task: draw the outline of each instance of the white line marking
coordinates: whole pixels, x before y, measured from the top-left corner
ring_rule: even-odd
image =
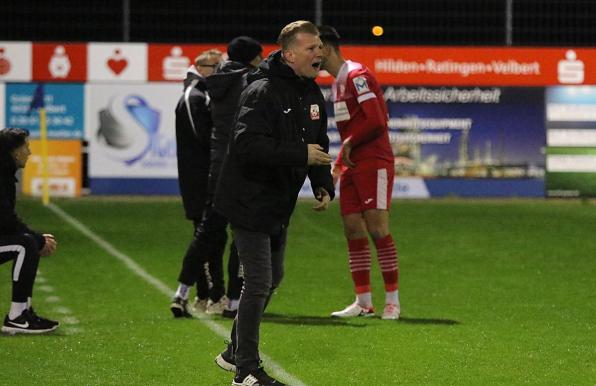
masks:
[[[75,317],[71,316],[66,316],[68,317],[64,317],[62,321],[66,324],[74,325],[79,324],[79,320]]]
[[[83,234],[93,241],[111,255],[119,260],[133,272],[160,291],[170,299],[175,291],[161,281],[150,274],[142,267],[131,258],[118,250],[108,242],[93,232],[89,228],[56,205],[51,203],[47,206],[56,214]],[[307,386],[302,381],[287,372],[267,355],[260,353],[261,358],[266,361],[271,372],[283,379],[293,386]],[[225,339],[229,339],[229,329],[211,320],[199,317],[199,321],[204,324],[215,333]]]
[[[50,296],[45,299],[47,303],[56,303],[61,301],[61,298],[57,296]]]
[[[54,312],[62,314],[70,314],[71,312],[71,310],[69,308],[61,306],[58,306],[53,309]]]
[[[47,280],[43,277],[39,277],[41,276],[37,275],[35,281],[37,283],[45,283],[46,281]]]
[[[40,291],[49,293],[54,291],[54,288],[52,286],[48,285],[43,285],[41,286],[37,286],[36,289]]]

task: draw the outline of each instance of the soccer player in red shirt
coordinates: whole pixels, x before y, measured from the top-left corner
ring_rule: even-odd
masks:
[[[382,91],[370,70],[359,63],[344,60],[339,50],[339,34],[332,26],[319,26],[324,56],[322,68],[334,76],[333,96],[336,124],[343,143],[334,171],[334,178],[341,174],[340,191],[340,205],[345,234],[348,244],[351,275],[355,285],[356,301],[342,310],[331,314],[335,317],[371,316],[375,313],[371,297],[370,278],[371,257],[368,236],[374,241],[386,291],[383,319],[399,319],[400,307],[398,292],[398,262],[396,249],[388,226],[394,175],[394,159],[389,140],[387,110]]]

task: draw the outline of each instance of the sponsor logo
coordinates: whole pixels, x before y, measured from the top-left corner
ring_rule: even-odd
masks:
[[[568,50],[566,53],[566,59],[558,62],[557,71],[558,69],[558,81],[563,84],[580,84],[584,82],[584,62],[577,59],[576,51],[572,50]]]
[[[310,114],[311,120],[319,120],[320,118],[320,112],[319,105],[315,104],[312,104],[310,107]]]
[[[369,198],[364,201],[365,204],[370,204],[373,200],[373,198]]]
[[[65,46],[59,45],[54,48],[54,53],[52,56],[48,65],[48,69],[50,73],[53,78],[61,78],[63,79],[67,77],[71,69],[71,63],[69,57],[66,53]]]
[[[128,61],[121,53],[120,49],[115,49],[113,55],[107,60],[106,64],[111,71],[116,75],[120,75],[128,65]]]
[[[18,323],[14,323],[16,322],[9,321],[10,324],[16,327],[21,328],[27,328],[29,327],[29,323],[28,322],[22,323],[24,324]]]
[[[358,94],[363,94],[370,91],[366,78],[363,76],[359,76],[353,79],[353,83]]]
[[[287,114],[293,109],[289,108],[288,109],[284,109],[283,112],[285,114]]]
[[[109,157],[130,166],[145,158],[160,158],[175,156],[175,142],[166,140],[159,134],[160,118],[160,112],[150,106],[144,98],[138,95],[115,95],[110,101],[107,107],[99,112],[99,127],[97,131],[98,142]]]

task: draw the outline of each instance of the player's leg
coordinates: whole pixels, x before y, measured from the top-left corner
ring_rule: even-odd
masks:
[[[236,314],[240,297],[243,281],[242,271],[238,256],[238,252],[234,242],[231,242],[228,263],[228,283],[227,296],[229,300],[228,306],[224,311],[222,315],[229,318],[234,318]]]
[[[381,168],[375,171],[375,175],[365,181],[358,181],[361,185],[366,183],[368,187],[375,187],[376,191],[368,194],[375,198],[367,204],[364,204],[365,210],[363,214],[367,230],[374,242],[386,292],[385,307],[383,314],[383,319],[399,319],[400,307],[398,292],[399,286],[399,272],[397,251],[389,229],[389,212],[391,200],[393,181],[393,173],[391,168]]]
[[[200,248],[198,240],[202,227],[200,220],[193,220],[194,229],[193,238],[187,249],[183,259],[181,270],[178,279],[179,285],[174,295],[173,301],[170,307],[174,317],[190,317],[188,310],[188,301],[190,290],[195,283],[197,284],[197,297],[195,306],[198,311],[204,311],[204,306],[201,310],[201,304],[206,306],[209,288],[209,282],[206,273],[205,266],[206,262],[202,257],[200,253]]]
[[[353,182],[352,176],[343,174],[340,187],[340,204],[344,229],[344,234],[346,238],[348,246],[349,262],[350,270],[356,294],[356,301],[342,310],[333,312],[331,316],[338,317],[344,317],[367,316],[374,315],[374,309],[372,303],[370,285],[370,275],[371,257],[366,226],[361,213],[360,198]]]
[[[205,212],[205,215],[203,220],[204,228],[199,237],[199,242],[201,253],[204,254],[208,262],[209,274],[211,281],[211,286],[209,290],[209,298],[206,310],[207,314],[221,314],[228,304],[228,300],[225,294],[225,290],[223,268],[223,256],[227,239],[227,220],[209,205]]]
[[[13,260],[13,267],[11,276],[12,282],[12,299],[10,311],[6,316],[2,328],[3,332],[12,334],[17,333],[27,333],[31,334],[48,332],[55,330],[60,323],[40,317],[30,308],[30,304],[36,275],[40,257],[39,252],[39,247],[33,236],[26,234],[22,235],[6,236],[0,236],[0,264]]]

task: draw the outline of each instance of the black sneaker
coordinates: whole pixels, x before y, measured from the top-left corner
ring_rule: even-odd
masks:
[[[11,320],[8,315],[6,316],[1,330],[5,333],[12,334],[22,333],[29,334],[40,334],[53,331],[59,326],[48,320],[34,316],[29,310],[25,310],[19,317]]]
[[[237,368],[236,368],[234,352],[233,346],[231,342],[227,345],[227,349],[218,355],[215,359],[215,363],[221,368],[227,371],[236,372]]]
[[[271,377],[264,371],[263,367],[260,367],[255,370],[244,372],[242,371],[237,373],[232,383],[232,386],[287,386],[279,381],[278,381]]]
[[[55,321],[42,317],[35,313],[35,312],[32,306],[29,310],[30,313],[36,321],[50,325],[52,325],[57,327],[61,324],[57,321]]]
[[[192,317],[192,316],[188,311],[187,307],[188,303],[188,300],[183,299],[179,297],[175,297],[170,307],[170,309],[173,314],[175,318],[188,317]]]

